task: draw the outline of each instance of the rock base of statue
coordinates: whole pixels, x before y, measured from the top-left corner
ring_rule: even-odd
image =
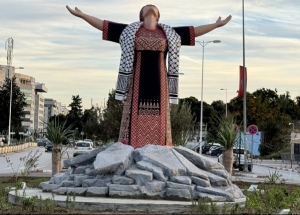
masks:
[[[236,185],[232,184],[230,176],[224,168],[224,166],[185,147],[175,147],[152,145],[147,145],[142,148],[135,149],[132,147],[119,142],[106,145],[94,150],[90,153],[81,155],[64,161],[64,166],[69,168],[66,172],[54,175],[49,181],[40,183],[40,187],[45,191],[52,192],[62,195],[71,194],[76,196],[99,197],[133,198],[144,199],[155,199],[178,200],[189,201],[204,198],[208,198],[216,202],[233,202],[241,198],[245,198],[242,192]]]

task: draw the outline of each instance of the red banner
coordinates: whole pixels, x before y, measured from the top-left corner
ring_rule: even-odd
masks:
[[[240,70],[239,85],[238,96],[236,97],[243,97],[244,95],[244,82],[247,90],[247,68],[245,68],[245,78],[244,75],[244,67],[242,66],[240,66]]]

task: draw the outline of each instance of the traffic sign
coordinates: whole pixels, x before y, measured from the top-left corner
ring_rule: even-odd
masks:
[[[15,132],[10,132],[11,135],[15,134]]]
[[[254,135],[258,133],[258,127],[255,125],[250,125],[247,130],[249,134]]]
[[[24,135],[24,132],[19,132],[19,135]]]
[[[84,132],[81,132],[81,135],[84,135]]]

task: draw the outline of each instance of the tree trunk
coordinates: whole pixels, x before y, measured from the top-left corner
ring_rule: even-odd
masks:
[[[225,168],[226,171],[231,175],[232,175],[233,161],[233,149],[231,148],[226,150],[225,151],[224,149],[222,158],[223,160],[223,164]]]
[[[61,168],[61,146],[59,145],[53,145],[52,154],[52,175],[54,175],[60,172]]]

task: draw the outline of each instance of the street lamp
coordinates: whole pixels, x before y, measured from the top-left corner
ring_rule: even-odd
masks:
[[[227,117],[227,88],[223,89],[223,88],[219,90],[225,90],[226,92],[226,119]]]
[[[11,115],[12,99],[12,81],[13,79],[10,68],[9,69],[9,76],[11,76],[11,81],[10,79],[11,84],[10,89],[10,101],[9,116],[9,126],[8,131],[9,129],[8,134],[9,134],[8,137],[8,145],[10,145],[11,140],[10,136],[11,138],[11,131],[10,133],[11,127]],[[17,69],[24,69],[24,67],[17,67],[19,68],[14,68]]]
[[[200,117],[200,136],[199,140],[200,146],[199,153],[202,154],[202,132],[203,116],[203,76],[204,60],[204,49],[207,44],[212,42],[213,43],[219,43],[222,41],[218,40],[214,40],[212,41],[205,41],[207,42],[203,41],[202,42],[198,41],[195,42],[199,43],[202,47],[203,51],[202,56],[202,73],[201,90],[201,100]]]
[[[292,124],[293,126],[293,130],[292,131],[294,134],[294,123],[290,123],[288,124],[291,125]]]

